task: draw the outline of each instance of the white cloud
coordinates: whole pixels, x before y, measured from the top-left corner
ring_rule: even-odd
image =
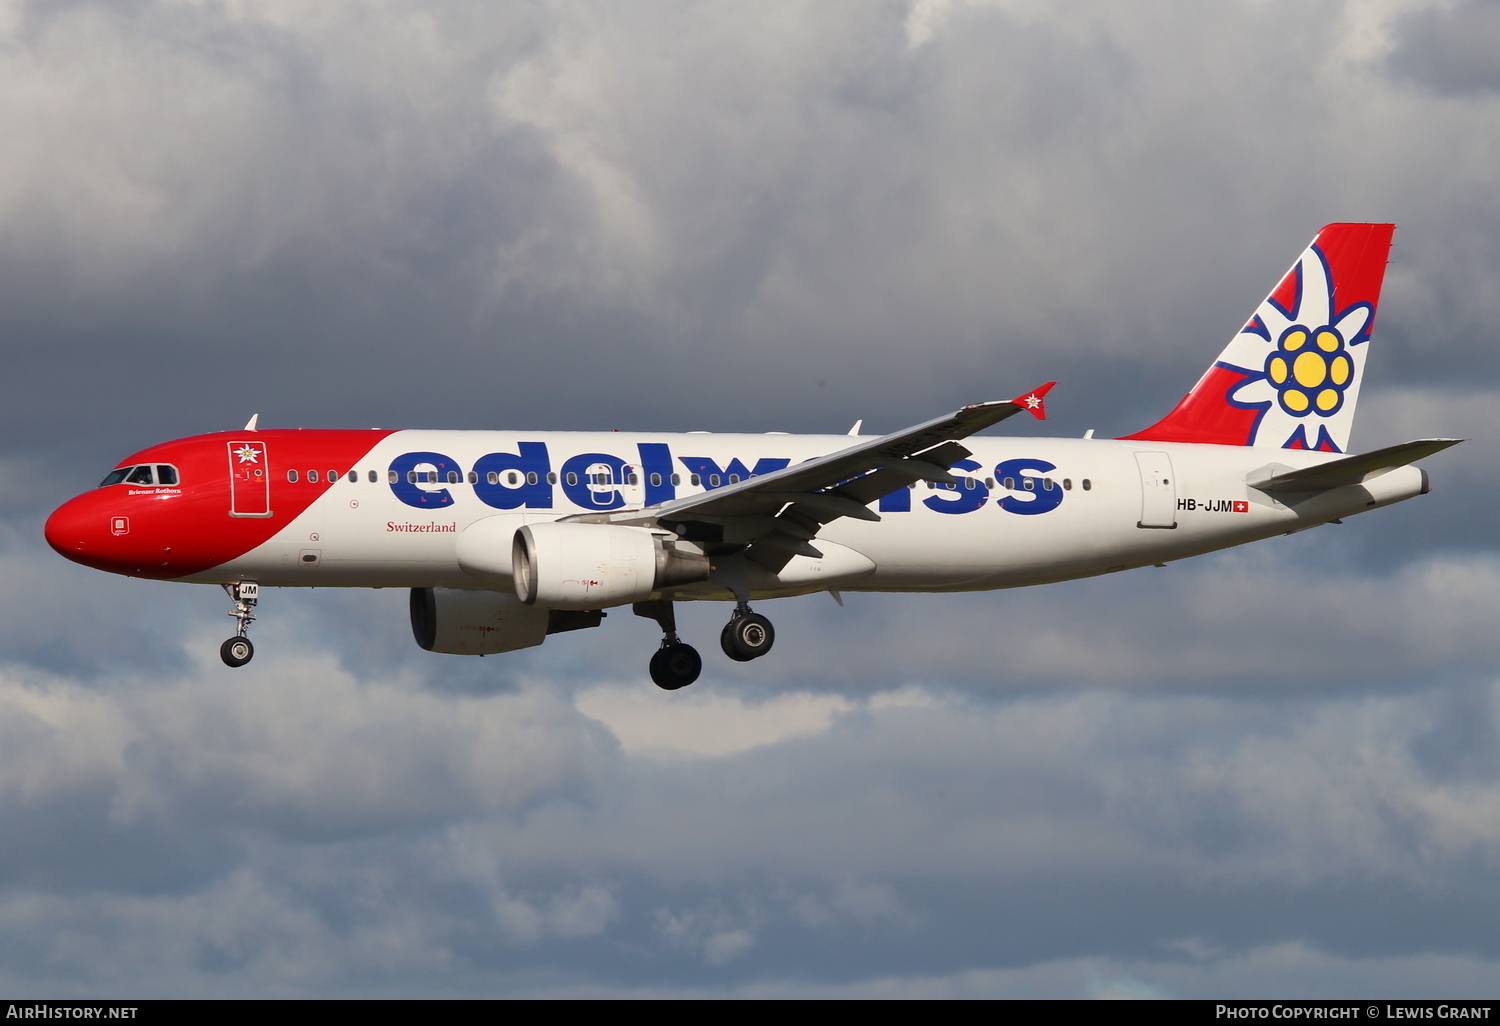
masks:
[[[709,689],[682,692],[668,696],[643,690],[636,685],[590,689],[575,696],[575,708],[606,725],[630,755],[665,757],[720,756],[826,730],[838,715],[854,707],[849,701],[837,695],[784,694],[749,705],[740,697]]]

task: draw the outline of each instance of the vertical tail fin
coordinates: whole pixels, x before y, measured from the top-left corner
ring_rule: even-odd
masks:
[[[1184,399],[1160,422],[1125,439],[1164,442],[1190,442],[1344,452],[1348,441],[1391,242],[1395,225],[1339,223],[1324,227],[1244,327]]]

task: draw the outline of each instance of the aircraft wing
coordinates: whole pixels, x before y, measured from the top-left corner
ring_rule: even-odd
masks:
[[[1251,475],[1246,484],[1260,491],[1293,492],[1314,492],[1363,482],[1371,477],[1436,453],[1459,443],[1462,439],[1437,438],[1416,440],[1294,471],[1275,464]]]
[[[982,403],[797,465],[645,509],[607,517],[613,524],[652,520],[687,539],[715,544],[750,546],[746,556],[775,572],[795,555],[822,556],[810,543],[824,524],[843,516],[877,522],[881,519],[867,504],[920,480],[956,484],[947,468],[972,453],[957,441],[1024,411],[1045,419],[1044,397],[1055,383],[1051,382],[1012,400]]]

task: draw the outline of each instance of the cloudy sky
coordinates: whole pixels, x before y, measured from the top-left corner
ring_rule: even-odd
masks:
[[[38,995],[1494,996],[1500,984],[1500,553],[1494,530],[1500,383],[1500,3],[899,0],[356,3],[0,0],[0,991]],[[138,447],[238,425],[259,411],[262,425],[803,430],[890,429],[1056,378],[1049,425],[1006,423],[1005,431],[1122,434],[1151,423],[1185,391],[1324,222],[1394,220],[1397,234],[1354,443],[1360,449],[1433,434],[1471,439],[1430,461],[1432,495],[1292,538],[1103,580],[976,596],[818,596],[776,603],[777,653],[744,667],[713,652],[723,607],[687,608],[683,632],[711,656],[698,685],[666,695],[645,677],[654,626],[625,614],[532,651],[480,662],[417,650],[400,591],[269,593],[253,665],[227,672],[215,651],[231,625],[219,590],[116,579],[61,561],[40,537],[45,514]]]

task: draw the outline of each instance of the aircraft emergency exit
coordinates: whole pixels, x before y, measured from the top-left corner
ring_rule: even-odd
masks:
[[[677,637],[673,604],[694,599],[735,603],[720,643],[728,658],[747,662],[771,651],[775,630],[750,602],[822,591],[973,592],[1055,582],[1162,563],[1324,524],[1428,492],[1428,477],[1412,463],[1459,441],[1428,438],[1354,456],[1346,453],[1394,225],[1334,224],[1324,228],[1184,399],[1160,423],[1119,439],[975,437],[977,433],[1023,411],[1044,419],[1049,383],[1010,400],[983,402],[888,435],[581,433],[514,431],[258,430],[203,435],[155,445],[122,461],[95,489],[65,503],[47,520],[46,537],[59,554],[90,567],[130,576],[224,586],[239,628],[220,648],[224,663],[241,667],[254,655],[248,635],[262,587],[409,587],[411,624],[418,645],[432,652],[485,656],[541,645],[548,635],[598,626],[606,610],[627,606],[658,623],[664,636],[649,666],[653,681],[669,690],[693,683],[702,669],[698,652]]]

